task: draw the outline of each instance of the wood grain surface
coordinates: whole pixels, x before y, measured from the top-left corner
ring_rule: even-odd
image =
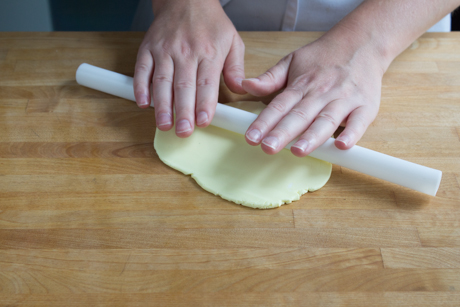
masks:
[[[365,147],[443,171],[443,178],[437,197],[432,197],[334,165],[331,179],[323,189],[305,195],[297,202],[272,210],[253,210],[223,200],[202,190],[192,179],[162,164],[152,146],[155,129],[154,110],[140,110],[134,103],[79,86],[75,81],[75,69],[84,62],[132,76],[138,47],[143,33],[0,33],[0,306],[420,306],[460,306],[460,33],[425,34],[395,60],[384,77],[380,114],[359,143]],[[263,72],[289,52],[319,37],[321,33],[241,33],[246,45],[246,76],[253,77]],[[256,100],[260,98],[232,94],[222,84],[219,101]]]

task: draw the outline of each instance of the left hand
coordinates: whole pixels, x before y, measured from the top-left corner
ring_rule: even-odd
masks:
[[[339,39],[326,36],[293,52],[282,59],[274,66],[257,78],[243,80],[242,86],[249,93],[256,96],[265,96],[285,87],[284,91],[274,98],[267,107],[250,126],[246,133],[246,141],[252,145],[260,145],[266,154],[276,154],[299,135],[299,140],[290,148],[293,154],[300,157],[306,156],[331,137],[340,124],[345,124],[345,129],[335,141],[336,148],[347,149],[355,145],[375,118],[379,110],[382,77],[386,66],[379,60],[379,56],[370,46],[353,44],[353,40]]]

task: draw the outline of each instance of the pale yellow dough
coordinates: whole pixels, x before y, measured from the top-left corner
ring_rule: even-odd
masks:
[[[287,148],[275,155],[267,155],[261,150],[260,146],[254,147],[247,144],[243,135],[212,126],[205,128],[197,128],[189,138],[182,139],[176,136],[173,128],[167,132],[163,132],[157,129],[154,142],[154,146],[159,157],[165,164],[187,175],[191,175],[202,188],[227,200],[249,207],[263,209],[274,208],[299,199],[305,192],[317,190],[324,186],[330,177],[332,167],[330,163],[309,157],[301,158],[295,157]],[[229,105],[258,114],[266,106],[260,102],[238,102]]]

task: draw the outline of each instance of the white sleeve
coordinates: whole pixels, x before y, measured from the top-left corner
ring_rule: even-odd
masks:
[[[446,16],[436,24],[427,31],[428,32],[450,32],[451,30],[451,16],[450,14]]]

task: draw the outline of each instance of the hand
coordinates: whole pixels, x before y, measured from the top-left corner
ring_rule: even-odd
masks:
[[[290,148],[293,154],[300,157],[306,156],[331,137],[341,123],[347,125],[335,142],[336,148],[347,149],[355,145],[375,118],[378,112],[381,90],[381,80],[385,69],[380,64],[374,51],[366,46],[354,47],[352,42],[331,38],[326,35],[320,39],[297,50],[281,59],[279,63],[257,78],[243,80],[243,88],[251,94],[258,96],[268,95],[285,87],[284,91],[277,96],[273,100],[248,129],[246,135],[247,142],[252,145],[260,145],[266,154],[276,154],[299,135],[299,140]]]
[[[173,106],[176,112],[176,134],[180,137],[187,137],[192,134],[195,124],[200,127],[208,126],[213,117],[218,98],[220,75],[223,69],[224,80],[228,87],[234,92],[241,94],[245,92],[241,85],[244,75],[244,45],[234,26],[228,18],[217,0],[196,0],[192,1],[174,0],[154,1],[155,19],[147,33],[139,49],[134,77],[134,90],[137,103],[140,108],[147,108],[150,104],[149,86],[152,82],[153,89],[152,93],[157,127],[164,131],[170,130],[174,125]]]

